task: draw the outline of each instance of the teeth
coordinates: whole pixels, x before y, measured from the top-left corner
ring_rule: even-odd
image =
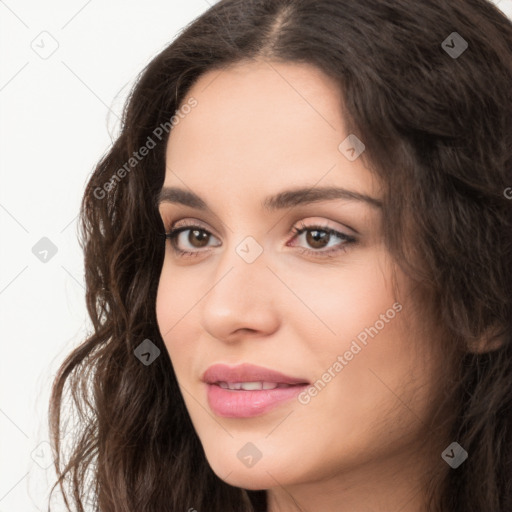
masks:
[[[221,388],[225,389],[234,390],[244,390],[248,391],[259,390],[266,390],[278,388],[290,387],[290,384],[280,384],[272,382],[254,381],[256,382],[241,382],[235,383],[219,382],[218,384]]]
[[[242,389],[248,391],[256,390],[260,390],[263,389],[263,382],[245,382],[239,384],[240,386],[241,387],[237,389]]]

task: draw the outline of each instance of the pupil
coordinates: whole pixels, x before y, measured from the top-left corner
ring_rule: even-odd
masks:
[[[319,230],[312,230],[307,233],[307,242],[312,246],[316,248],[322,248],[326,245],[329,235],[327,232]],[[322,235],[319,234],[322,233]]]
[[[195,245],[192,237],[196,237],[196,239],[200,241],[199,245],[195,246],[202,247],[208,244],[208,234],[205,232],[201,230],[191,230],[189,236],[189,242],[193,245]]]

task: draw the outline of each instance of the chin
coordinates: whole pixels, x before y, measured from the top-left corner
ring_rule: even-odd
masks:
[[[289,484],[290,474],[284,468],[280,468],[269,459],[264,462],[263,459],[259,461],[252,467],[246,467],[236,458],[234,462],[228,461],[225,455],[220,454],[218,458],[213,459],[208,458],[208,462],[214,473],[223,481],[232,486],[250,490],[265,490],[280,485]]]
[[[276,486],[278,481],[281,485],[281,480],[278,475],[277,479],[272,478],[267,472],[261,470],[255,473],[250,469],[233,470],[231,473],[218,474],[214,469],[215,474],[223,481],[232,486],[254,491],[261,490],[265,490]],[[273,475],[272,471],[269,472]]]

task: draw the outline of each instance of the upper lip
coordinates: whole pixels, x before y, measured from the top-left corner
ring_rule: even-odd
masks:
[[[266,382],[282,384],[310,384],[306,379],[289,376],[267,368],[246,363],[240,365],[230,366],[223,364],[215,364],[209,367],[203,375],[202,380],[209,384],[214,384],[220,382],[232,383],[239,382],[257,382],[261,381]]]

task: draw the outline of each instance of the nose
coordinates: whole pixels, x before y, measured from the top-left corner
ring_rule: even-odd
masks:
[[[215,272],[215,278],[212,282],[210,290],[202,301],[201,317],[202,327],[211,337],[228,342],[234,342],[248,336],[267,336],[277,330],[279,323],[278,297],[279,293],[279,281],[268,267],[263,253],[254,261],[250,263],[245,260],[233,249],[225,253]]]

